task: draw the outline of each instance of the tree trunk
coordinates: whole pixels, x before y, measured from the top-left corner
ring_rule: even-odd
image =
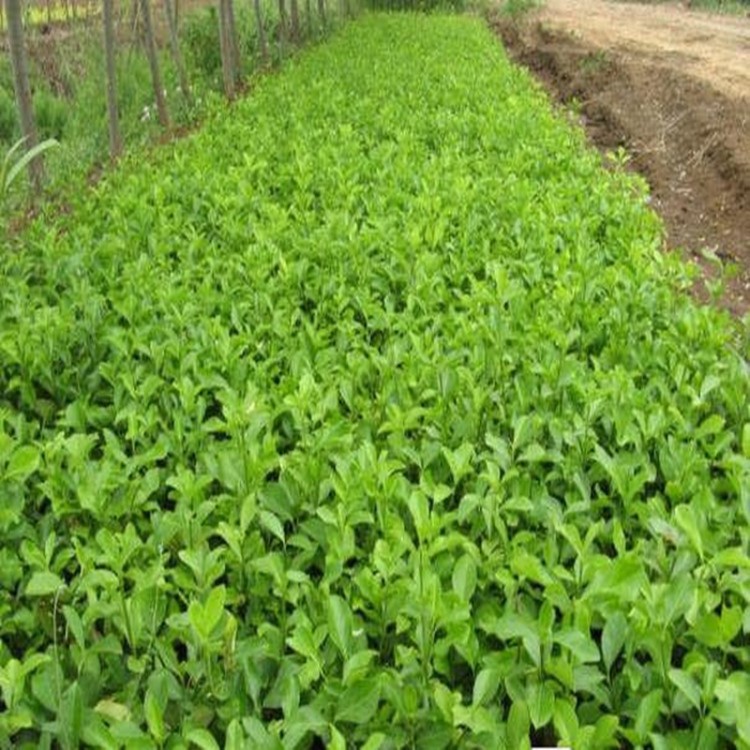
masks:
[[[228,19],[227,0],[219,0],[219,33],[223,80],[225,93],[228,99],[233,100],[236,93],[235,86],[236,76],[233,66],[233,54],[231,46],[231,42],[228,30]]]
[[[282,57],[284,56],[287,37],[287,30],[286,15],[285,0],[278,0],[279,20],[279,33],[278,31],[280,52]]]
[[[325,0],[318,0],[318,13],[323,27],[325,28],[327,25],[326,13]]]
[[[164,128],[168,128],[170,124],[169,115],[167,107],[158,59],[158,55],[153,30],[149,0],[140,0],[140,8],[142,17],[146,46],[146,50],[150,68],[159,122]]]
[[[242,74],[242,62],[240,53],[236,28],[233,0],[226,0],[226,8],[227,30],[230,48],[232,55],[232,65],[235,77],[235,81],[241,80]]]
[[[256,22],[258,31],[258,41],[261,61],[264,65],[268,63],[269,57],[268,49],[260,2],[260,0],[253,0],[254,10],[256,18]]]
[[[24,41],[21,0],[5,0],[5,8],[8,31],[8,37],[13,73],[15,93],[20,116],[22,135],[26,138],[25,146],[28,151],[39,143],[34,118],[33,104],[29,80],[28,66]],[[40,154],[30,162],[29,169],[33,191],[38,194],[41,190],[44,174],[43,160]]]
[[[299,13],[298,0],[290,0],[291,31],[291,38],[295,43],[299,42],[300,36],[300,26]]]
[[[188,105],[192,105],[192,95],[188,77],[180,47],[177,22],[176,9],[173,4],[173,0],[164,0],[164,8],[168,26],[171,51],[178,74],[182,93]]]
[[[306,26],[307,33],[308,39],[312,37],[313,28],[311,0],[305,0]]]
[[[115,55],[114,11],[113,4],[114,0],[103,0],[103,24],[105,59],[107,104],[110,152],[112,159],[116,159],[122,152],[122,141],[119,126],[119,116],[118,112]]]

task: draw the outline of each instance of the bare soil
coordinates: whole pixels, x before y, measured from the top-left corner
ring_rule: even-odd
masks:
[[[680,5],[650,5],[599,0],[547,0],[544,8],[516,21],[494,14],[490,21],[514,59],[529,68],[557,101],[577,112],[593,143],[607,152],[622,147],[631,155],[630,165],[646,178],[650,186],[655,210],[663,217],[667,232],[667,248],[680,250],[705,268],[707,278],[716,276],[716,264],[704,259],[706,249],[737,274],[728,280],[720,303],[739,316],[750,312],[750,18],[694,12]],[[696,293],[706,299],[706,283],[699,284]]]

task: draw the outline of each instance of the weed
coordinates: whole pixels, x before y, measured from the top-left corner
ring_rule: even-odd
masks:
[[[610,61],[607,52],[604,50],[596,50],[598,51],[588,53],[582,58],[579,64],[582,71],[586,73],[595,73],[607,67]]]
[[[11,190],[18,179],[22,177],[26,167],[33,159],[54,147],[60,145],[53,139],[45,140],[24,152],[19,156],[19,151],[26,141],[25,137],[15,143],[7,152],[0,168],[0,210],[2,214],[1,221],[5,221],[5,216],[8,200]]]
[[[501,7],[501,12],[506,15],[512,18],[518,18],[538,8],[542,7],[543,3],[543,0],[504,0]]]

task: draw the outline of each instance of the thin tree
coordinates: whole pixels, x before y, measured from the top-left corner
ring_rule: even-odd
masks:
[[[308,39],[312,37],[313,28],[312,15],[311,0],[305,0],[306,23],[307,29],[307,33]]]
[[[151,16],[149,0],[140,0],[140,7],[143,23],[143,27],[146,46],[146,51],[150,68],[159,122],[164,128],[168,128],[170,124],[169,117],[161,75]]]
[[[261,8],[260,0],[253,0],[254,9],[258,33],[258,41],[261,61],[264,65],[268,63],[269,57],[268,47],[266,37]]]
[[[318,12],[323,28],[327,27],[326,11],[325,0],[318,0]]]
[[[22,134],[25,139],[25,146],[28,151],[37,146],[38,139],[34,116],[23,30],[21,0],[5,0],[5,11],[7,23],[9,44],[16,98],[20,116]],[[39,155],[30,162],[29,169],[32,186],[35,193],[40,193],[44,176],[43,158]]]
[[[242,62],[240,53],[236,26],[233,0],[226,0],[226,9],[227,29],[228,39],[232,56],[233,69],[236,82],[241,80]]]
[[[292,39],[295,43],[299,42],[300,36],[300,24],[299,13],[298,0],[290,0],[291,35]]]
[[[227,0],[219,0],[219,32],[220,48],[222,64],[222,71],[225,94],[230,101],[235,98],[236,91],[235,87],[236,77],[236,73],[234,69],[234,58],[229,30],[229,23],[228,15]]]
[[[286,13],[285,0],[278,0],[279,20],[279,28],[278,32],[280,52],[282,57],[284,56],[287,37],[287,28]]]
[[[173,5],[173,0],[164,0],[164,8],[168,26],[171,51],[172,55],[178,74],[182,93],[188,105],[192,104],[192,93],[186,69],[180,48],[177,21],[177,14],[176,5]]]
[[[119,124],[119,117],[117,99],[117,93],[115,53],[114,15],[113,0],[103,0],[103,28],[105,59],[107,106],[110,154],[114,160],[122,153],[122,142]]]

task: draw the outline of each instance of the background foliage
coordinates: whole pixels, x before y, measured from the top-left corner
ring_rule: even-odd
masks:
[[[71,180],[82,190],[86,179],[108,161],[108,147],[104,57],[100,14],[88,14],[73,21],[59,20],[51,25],[28,24],[26,30],[36,122],[41,138],[56,138],[62,147],[47,157],[50,189],[67,200],[73,191]],[[180,39],[194,98],[189,106],[180,92],[178,75],[168,48],[163,3],[153,2],[152,14],[160,49],[159,57],[169,109],[178,132],[194,125],[209,111],[222,90],[218,18],[215,7],[186,7],[183,1],[180,17]],[[152,84],[137,18],[132,17],[132,3],[122,2],[119,7],[117,68],[118,104],[124,144],[143,148],[164,137],[156,116]],[[317,13],[318,5],[301,3],[300,39],[281,47],[278,42],[279,10],[275,0],[261,0],[262,14],[273,63],[280,62],[302,44],[322,39],[326,33],[335,30],[343,19],[339,2],[328,2],[326,28]],[[262,68],[255,16],[250,2],[236,2],[237,34],[241,60],[240,78],[245,80]],[[21,137],[9,59],[0,56],[0,152],[5,152]],[[16,205],[23,201],[25,185],[18,185]]]

